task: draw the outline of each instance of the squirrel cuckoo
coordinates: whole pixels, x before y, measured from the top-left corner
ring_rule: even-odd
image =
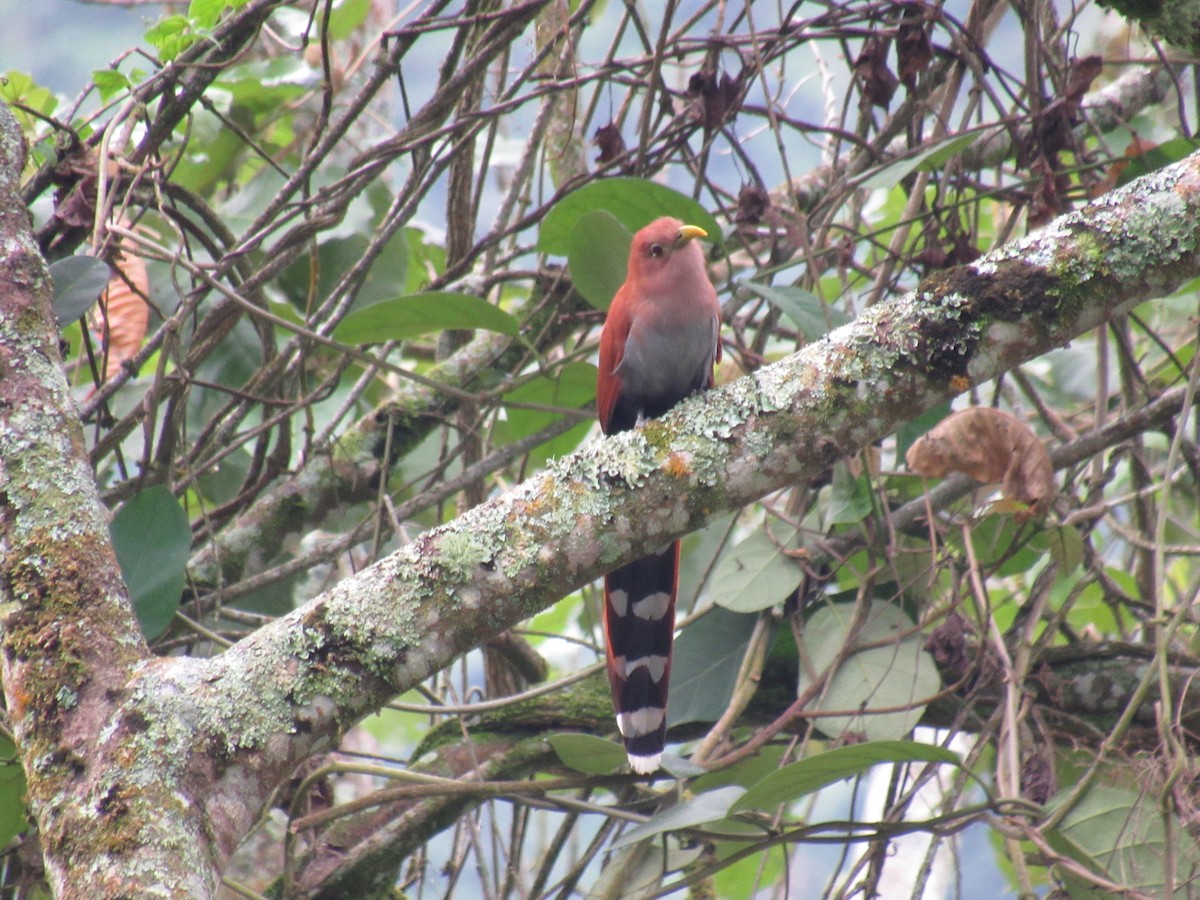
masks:
[[[612,300],[601,337],[597,395],[598,418],[605,435],[632,429],[641,419],[660,416],[692,393],[712,387],[714,363],[721,358],[718,336],[720,309],[701,247],[694,239],[707,236],[705,230],[665,216],[642,228],[633,238],[625,281]],[[605,626],[608,671],[618,723],[632,770],[647,775],[658,769],[665,740],[667,699],[678,579],[680,543],[676,541],[609,573],[605,579]]]

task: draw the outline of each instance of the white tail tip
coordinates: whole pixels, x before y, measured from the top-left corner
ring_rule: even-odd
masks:
[[[659,769],[662,757],[662,753],[659,753],[648,756],[628,755],[629,764],[635,773],[643,775],[648,775],[653,773]]]

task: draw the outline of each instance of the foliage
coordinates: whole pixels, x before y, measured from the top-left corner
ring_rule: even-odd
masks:
[[[780,9],[696,1],[653,16],[637,3],[469,3],[469,15],[438,3],[394,21],[382,2],[199,1],[149,27],[146,51],[116,61],[72,104],[14,73],[0,94],[18,113],[30,144],[24,186],[52,272],[71,376],[118,553],[146,635],[161,654],[209,655],[582,443],[590,433],[595,341],[633,230],[662,213],[704,226],[725,314],[723,383],[811,342],[871,306],[1047,222],[1128,176],[1195,147],[1169,70],[1109,57],[1102,75],[1076,52],[1126,53],[1133,39],[1087,47],[1097,13],[1042,6],[1026,17],[986,0],[960,8],[860,3]],[[1047,448],[1061,484],[1040,510],[959,477],[934,499],[902,460],[946,408],[684,542],[686,615],[675,661],[671,752],[658,782],[623,777],[596,662],[603,654],[595,589],[571,596],[517,634],[478,633],[483,649],[349,736],[343,754],[316,761],[227,875],[243,889],[287,886],[333,897],[375,877],[374,840],[387,835],[386,879],[414,896],[551,895],[709,885],[732,897],[782,891],[806,849],[837,840],[844,856],[810,875],[829,896],[921,894],[956,864],[972,828],[992,830],[991,856],[1023,896],[1050,882],[1077,896],[1095,887],[1184,896],[1199,863],[1194,733],[1199,453],[1194,426],[1196,293],[1194,285],[987,385],[962,384],[959,406],[997,407]],[[85,313],[121,250],[148,262],[151,325],[140,351],[108,379]],[[914,834],[922,865],[899,875],[894,849]],[[1024,66],[994,64],[1005,45],[1027,48]],[[379,780],[422,782],[402,804]],[[22,828],[11,801],[0,808],[7,834]],[[320,813],[336,792],[369,796]],[[598,135],[599,159],[584,163],[588,134]],[[9,883],[30,876],[13,853]],[[1158,162],[1133,137],[1159,140]]]

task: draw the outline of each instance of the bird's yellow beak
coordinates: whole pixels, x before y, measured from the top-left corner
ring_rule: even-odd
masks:
[[[690,225],[684,225],[679,228],[678,235],[678,243],[682,245],[693,239],[700,238],[704,238],[708,236],[706,231],[698,226]]]

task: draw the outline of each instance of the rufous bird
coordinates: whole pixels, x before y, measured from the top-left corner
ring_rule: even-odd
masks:
[[[605,435],[630,430],[643,419],[660,416],[689,395],[712,386],[714,365],[722,356],[718,336],[720,308],[698,239],[707,236],[704,229],[664,216],[634,234],[625,281],[611,303],[601,338],[597,393],[598,417]],[[649,775],[659,767],[665,741],[667,704],[678,580],[680,546],[677,540],[609,573],[605,579],[604,623],[607,648],[607,666],[618,724],[632,770]]]

